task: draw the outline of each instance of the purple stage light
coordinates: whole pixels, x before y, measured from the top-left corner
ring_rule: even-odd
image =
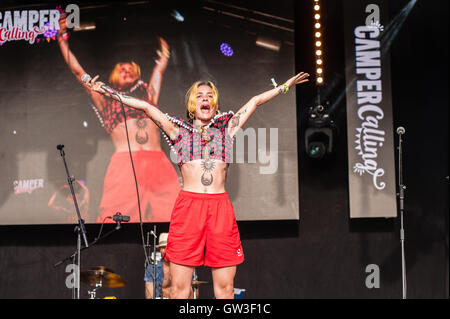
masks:
[[[231,47],[228,43],[223,43],[220,45],[220,49],[223,54],[228,57],[232,56],[234,53],[233,49]]]

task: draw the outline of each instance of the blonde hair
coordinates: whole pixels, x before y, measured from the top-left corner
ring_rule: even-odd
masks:
[[[192,85],[187,92],[185,98],[185,102],[187,110],[187,116],[189,121],[191,122],[194,120],[188,115],[195,113],[196,105],[196,97],[198,90],[199,86],[208,86],[212,89],[213,97],[212,107],[217,109],[218,111],[218,103],[219,95],[217,87],[215,86],[213,82],[209,81],[198,81],[193,84]]]
[[[138,79],[139,78],[141,77],[141,73],[140,66],[134,62],[132,61],[130,62],[122,62],[118,63],[115,65],[113,70],[110,75],[109,80],[112,86],[117,87],[120,80],[119,81],[120,74],[120,70],[121,66],[125,64],[130,64],[132,67],[134,77],[135,75]]]

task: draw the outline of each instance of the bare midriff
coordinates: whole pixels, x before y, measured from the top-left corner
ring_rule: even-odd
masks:
[[[126,122],[128,130],[128,134],[130,143],[131,151],[138,151],[142,150],[153,151],[161,151],[159,128],[148,118],[141,118],[139,119],[128,119]],[[127,152],[129,151],[128,147],[125,122],[122,122],[114,128],[110,135],[115,148],[115,152]]]
[[[203,158],[185,163],[181,167],[181,171],[183,179],[183,190],[192,192],[212,194],[221,193],[225,193],[225,183],[229,164],[219,160],[210,160],[208,164]]]

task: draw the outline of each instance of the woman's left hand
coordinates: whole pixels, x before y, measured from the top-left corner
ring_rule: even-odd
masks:
[[[159,58],[156,62],[158,64],[164,63],[167,64],[168,60],[170,57],[170,47],[165,40],[161,37],[159,38],[160,44],[160,49],[156,51]]]
[[[295,86],[295,85],[304,83],[309,81],[308,77],[310,76],[309,74],[304,72],[303,72],[298,73],[298,74],[286,81],[286,85],[287,85],[290,87]]]

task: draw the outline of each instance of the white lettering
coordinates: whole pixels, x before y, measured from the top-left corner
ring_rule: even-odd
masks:
[[[368,26],[360,26],[356,28],[355,29],[354,33],[357,39],[358,38],[366,38],[367,40],[367,35],[369,35],[369,38],[373,39],[378,38],[379,34],[380,36],[380,31],[379,29]]]
[[[5,14],[3,24],[3,28],[8,29],[12,29],[13,25],[12,20],[11,13],[10,11],[6,11]]]
[[[59,24],[60,12],[57,10],[50,10],[49,19],[49,28],[52,30],[58,30],[60,29]]]
[[[45,25],[48,21],[47,14],[48,16],[49,12],[48,10],[40,10],[39,13],[39,27],[40,29],[44,28]]]
[[[28,12],[28,31],[30,31],[34,29],[34,25],[39,21],[39,12],[35,10],[31,10],[29,11]]]
[[[14,11],[14,27],[17,28],[21,29],[23,31],[27,31],[27,11],[23,10],[25,11]]]

